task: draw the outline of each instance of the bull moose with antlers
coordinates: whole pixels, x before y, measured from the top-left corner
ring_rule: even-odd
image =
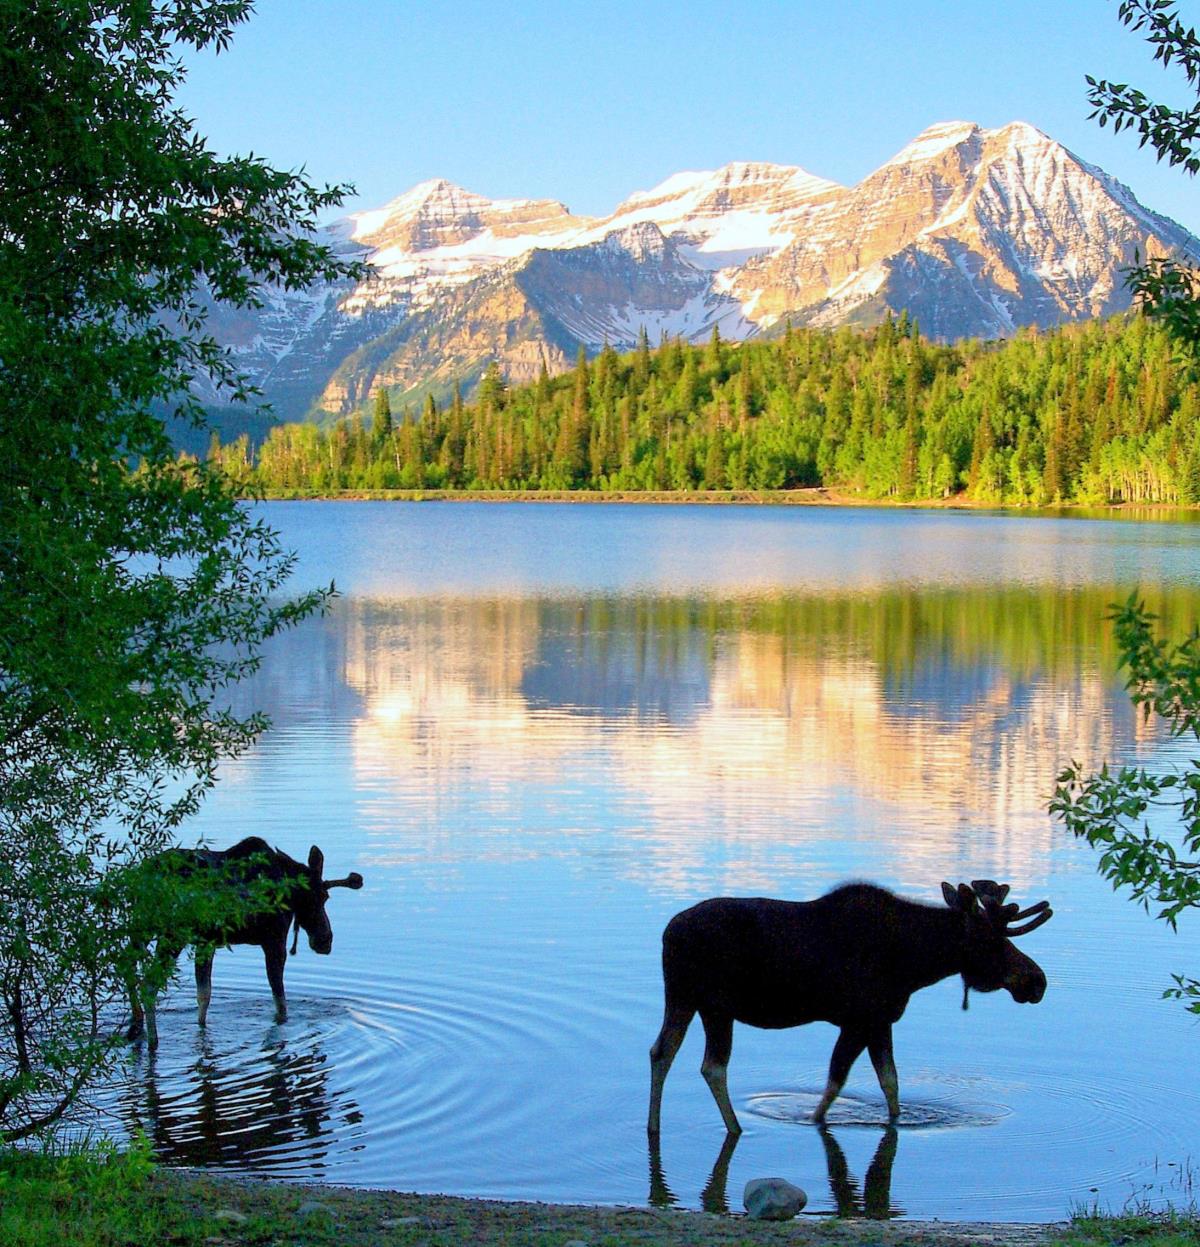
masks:
[[[734,1021],[771,1030],[822,1020],[841,1028],[831,1058],[827,1085],[813,1116],[821,1123],[862,1050],[868,1050],[893,1121],[900,1114],[898,1080],[893,1058],[892,1031],[914,992],[957,973],[963,977],[965,1009],[969,989],[986,992],[1006,988],[1018,1003],[1039,1003],[1046,989],[1045,974],[1011,942],[1045,923],[1053,914],[1046,900],[1024,909],[1006,901],[1010,886],[982,879],[969,884],[942,884],[945,907],[905,900],[875,885],[848,883],[809,903],[759,898],[713,898],[672,917],[663,934],[664,1022],[651,1052],[650,1135],[659,1134],[662,1091],[669,1069],[693,1017],[699,1012],[707,1042],[701,1068],[729,1133],[741,1133],[726,1087]]]
[[[236,944],[259,945],[263,950],[267,977],[275,1000],[277,1024],[288,1020],[284,978],[288,933],[294,926],[293,954],[303,929],[314,952],[330,954],[334,936],[325,908],[331,889],[342,887],[358,890],[363,886],[362,875],[352,872],[344,879],[324,879],[324,854],[314,844],[305,865],[258,837],[248,837],[225,851],[169,849],[146,864],[167,893],[186,891],[213,899],[211,920],[197,919],[193,908],[185,922],[170,921],[180,908],[159,904],[138,942],[155,945],[154,956],[161,967],[172,967],[185,946],[196,946],[195,972],[199,1026],[204,1027],[211,994],[211,972],[215,949]],[[132,980],[129,985],[132,1017],[126,1036],[135,1040],[145,1033],[152,1048],[157,1045],[154,988]]]

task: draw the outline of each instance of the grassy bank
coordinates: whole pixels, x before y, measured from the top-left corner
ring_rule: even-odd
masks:
[[[1200,1243],[1200,1214],[1194,1211],[1190,1213],[1168,1213],[1153,1215],[1078,1215],[1054,1237],[1054,1247],[1198,1247]]]
[[[6,1247],[264,1247],[452,1247],[473,1243],[486,1247],[733,1247],[740,1244],[827,1243],[858,1247],[955,1247],[1200,1247],[1200,1221],[1186,1218],[1078,1218],[1068,1226],[849,1221],[803,1216],[793,1223],[773,1224],[669,1209],[613,1208],[516,1203],[211,1178],[156,1168],[144,1151],[58,1154],[0,1152],[0,1242]]]

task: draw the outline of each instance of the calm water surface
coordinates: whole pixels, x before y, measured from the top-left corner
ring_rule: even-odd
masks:
[[[1116,675],[1106,607],[1137,587],[1180,633],[1200,619],[1200,525],[929,512],[629,506],[299,503],[264,508],[300,555],[300,583],[335,581],[343,596],[331,614],[275,641],[243,701],[269,710],[275,726],[250,755],[231,765],[193,830],[218,846],[259,833],[299,857],[319,842],[333,874],[362,871],[364,891],[333,894],[334,955],[319,959],[304,947],[287,969],[292,1021],[277,1028],[257,951],[218,954],[208,1032],[197,1032],[187,989],[171,995],[158,1056],[131,1052],[126,1081],[106,1106],[127,1127],[143,1125],[166,1160],[270,1175],[483,1196],[612,1203],[739,1204],[749,1177],[784,1174],[810,1191],[810,1210],[971,1219],[1055,1220],[1080,1203],[1119,1206],[1132,1196],[1183,1201],[1200,1152],[1197,1020],[1159,996],[1171,973],[1200,965],[1196,924],[1172,937],[1097,878],[1092,851],[1070,842],[1044,813],[1056,770],[1069,759],[1162,761],[1174,748],[1132,718]],[[698,1067],[704,1042],[697,1022],[666,1084],[661,1155],[649,1155],[644,1130],[650,1045],[661,1021],[660,929],[673,912],[714,893],[812,897],[847,877],[869,878],[933,903],[941,879],[1007,879],[1022,903],[1050,897],[1056,918],[1023,943],[1050,979],[1039,1007],[978,995],[964,1014],[956,978],[917,995],[895,1033],[904,1115],[892,1132],[868,1060],[859,1062],[824,1134],[808,1124],[836,1032],[824,1023],[782,1033],[736,1028],[729,1087],[746,1132],[732,1152]]]

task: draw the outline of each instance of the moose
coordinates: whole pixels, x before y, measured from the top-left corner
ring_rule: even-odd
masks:
[[[892,1048],[892,1025],[902,1017],[912,993],[954,974],[963,976],[965,1010],[969,991],[1008,990],[1017,1003],[1039,1003],[1047,981],[1041,968],[1011,942],[1047,922],[1053,913],[1045,900],[1024,909],[1006,900],[1010,885],[980,879],[970,884],[941,883],[945,907],[913,902],[869,883],[848,883],[811,902],[721,897],[703,901],[671,918],[663,933],[664,1021],[651,1051],[651,1085],[648,1133],[658,1136],[664,1082],[693,1016],[699,1012],[707,1041],[701,1069],[729,1133],[742,1130],[728,1096],[727,1073],[735,1021],[766,1029],[790,1028],[821,1019],[841,1028],[831,1058],[827,1085],[813,1116],[820,1125],[864,1047],[868,1050],[893,1122],[899,1115],[899,1089]]]
[[[325,907],[332,888],[362,889],[363,877],[355,871],[341,879],[324,879],[324,854],[312,845],[305,865],[258,837],[247,837],[225,851],[202,849],[168,849],[142,864],[161,886],[158,895],[188,893],[209,903],[197,919],[195,910],[189,911],[186,921],[173,922],[171,903],[156,905],[154,918],[144,918],[138,940],[141,955],[154,943],[154,960],[169,973],[186,945],[195,945],[195,975],[199,1026],[204,1028],[211,995],[212,962],[216,948],[240,944],[262,947],[267,977],[274,997],[276,1023],[286,1022],[288,1014],[284,985],[288,933],[295,926],[291,952],[295,953],[302,928],[314,953],[330,954],[334,938]],[[154,988],[145,988],[132,976],[127,980],[132,1015],[126,1038],[133,1041],[145,1034],[151,1047],[158,1046]]]

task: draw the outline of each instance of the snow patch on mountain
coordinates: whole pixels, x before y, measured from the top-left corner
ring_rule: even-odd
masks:
[[[933,159],[964,142],[980,132],[975,122],[954,121],[934,124],[926,129],[882,166],[907,165]]]
[[[598,349],[606,343],[620,349],[632,349],[644,328],[650,341],[655,344],[664,336],[668,338],[680,337],[689,341],[703,341],[709,337],[715,325],[725,340],[741,340],[752,335],[756,327],[743,316],[741,307],[733,300],[714,296],[702,291],[691,296],[676,308],[646,308],[629,301],[624,306],[580,311],[579,316],[563,321],[586,346]]]

